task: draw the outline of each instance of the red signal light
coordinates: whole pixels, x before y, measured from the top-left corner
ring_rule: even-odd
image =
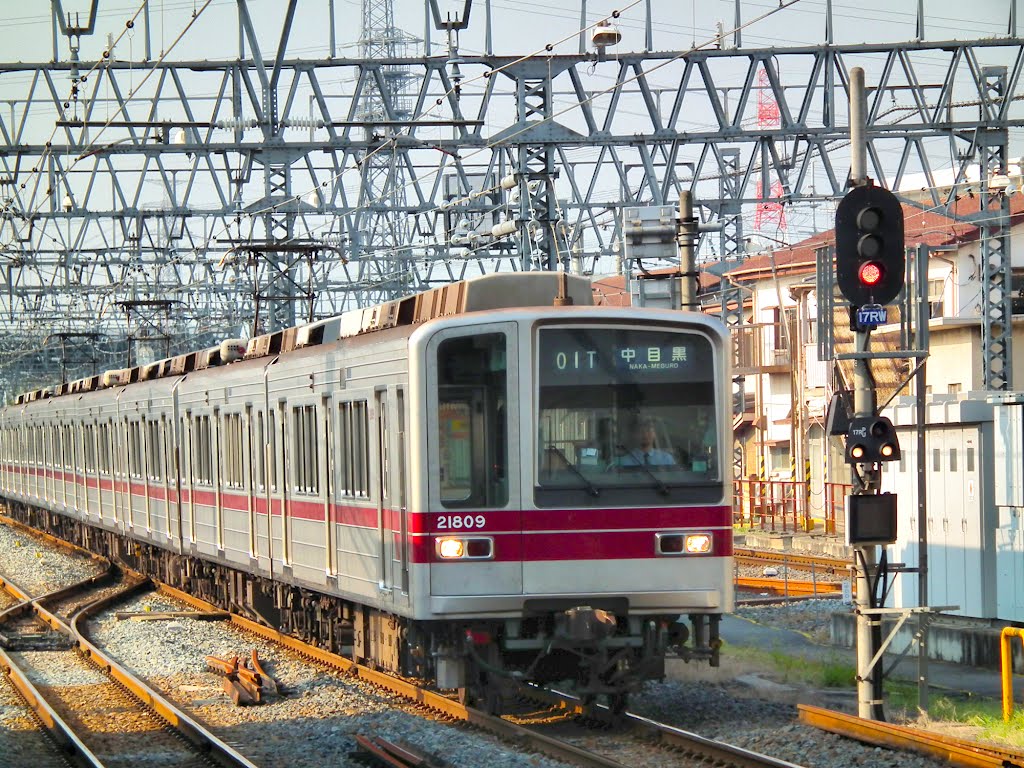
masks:
[[[869,261],[861,265],[858,272],[858,277],[861,284],[867,286],[871,287],[880,283],[884,276],[884,268],[879,262]]]

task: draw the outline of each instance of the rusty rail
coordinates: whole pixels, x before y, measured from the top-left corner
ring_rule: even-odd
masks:
[[[243,661],[238,655],[225,659],[210,655],[204,658],[209,669],[224,676],[223,687],[236,705],[263,704],[267,696],[278,694],[278,685],[265,671],[259,662],[257,651],[253,649],[249,660]]]
[[[805,597],[822,596],[831,596],[842,593],[842,584],[834,582],[808,581],[788,579],[784,581],[777,578],[766,578],[736,577],[735,586],[740,589],[769,592],[776,594]]]
[[[441,762],[409,744],[390,741],[376,736],[368,737],[358,734],[354,737],[360,749],[374,758],[381,764],[395,768],[445,768],[449,764]]]
[[[1024,753],[1000,748],[996,746],[966,741],[922,731],[914,728],[866,719],[826,709],[800,704],[798,708],[800,721],[814,727],[871,744],[913,751],[946,761],[951,765],[969,768],[1024,768]]]

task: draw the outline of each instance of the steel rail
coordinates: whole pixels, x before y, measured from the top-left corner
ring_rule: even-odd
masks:
[[[852,561],[840,558],[764,550],[758,550],[735,548],[733,554],[735,560],[749,564],[757,564],[768,563],[775,564],[782,563],[794,568],[807,569],[821,569],[837,572],[847,572],[853,565]]]
[[[258,766],[174,705],[104,653],[88,639],[84,626],[85,620],[126,596],[150,587],[150,581],[143,579],[119,593],[108,595],[80,609],[71,619],[71,630],[81,653],[127,689],[214,761],[231,768],[258,768]]]
[[[622,763],[536,732],[529,728],[464,705],[440,693],[424,689],[414,684],[364,666],[331,652],[308,645],[302,641],[232,613],[229,621],[241,628],[284,646],[300,654],[392,691],[423,706],[440,712],[453,719],[462,721],[554,758],[584,767],[625,768]],[[712,754],[722,761],[727,755],[730,762],[716,763],[744,768],[801,768],[793,764],[717,742],[667,726],[660,726],[660,740],[676,749],[689,749],[695,754]],[[568,715],[588,716],[593,710],[571,696],[536,688],[538,694],[545,693],[549,696],[548,703],[555,703]],[[215,606],[164,584],[157,584],[160,592],[180,600],[200,610],[209,610]],[[635,727],[655,728],[658,724],[630,714]]]
[[[96,768],[103,768],[103,763],[92,752],[40,693],[29,679],[27,672],[19,667],[4,650],[0,647],[0,668],[56,744],[70,756],[79,761],[84,765]],[[0,613],[0,626],[6,617],[15,615],[31,604],[31,598],[24,589],[8,579],[0,577],[0,589],[14,596],[21,602]]]
[[[228,768],[259,768],[257,766],[166,700],[88,641],[81,624],[86,618],[128,595],[149,587],[149,582],[139,574],[132,574],[136,579],[124,589],[93,602],[79,610],[71,619],[70,625],[40,604],[45,601],[52,601],[94,584],[109,574],[92,576],[74,585],[56,590],[38,598],[31,599],[25,590],[5,579],[1,584],[4,589],[19,598],[22,602],[0,615],[8,615],[31,607],[38,619],[55,631],[71,637],[81,654],[127,690],[183,736],[209,759]],[[61,744],[67,744],[98,766],[103,765],[59,717],[33,686],[25,687],[26,700]],[[5,670],[10,669],[13,683],[16,664],[4,653],[1,659]],[[22,691],[23,685],[16,683],[17,690]]]
[[[522,688],[523,695],[544,704],[606,724],[624,724],[638,732],[644,741],[664,746],[716,766],[727,766],[739,768],[802,768],[796,764],[706,737],[632,713],[615,714],[604,704],[584,705],[579,698],[569,693],[527,685]]]
[[[736,588],[760,591],[765,591],[810,597],[815,595],[832,596],[841,593],[843,584],[834,582],[807,581],[790,579],[783,581],[776,578],[767,578],[737,577],[734,581]]]
[[[885,723],[800,703],[798,707],[800,721],[808,725],[846,737],[871,744],[896,748],[902,750],[910,750],[946,761],[952,765],[970,768],[1024,768],[1024,753],[999,747],[995,745],[983,744],[930,733],[906,726]]]

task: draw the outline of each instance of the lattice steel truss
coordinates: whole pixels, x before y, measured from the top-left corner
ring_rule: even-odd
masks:
[[[536,55],[525,59],[488,55],[342,58],[333,51],[333,4],[303,7],[303,14],[323,13],[332,38],[330,55],[312,60],[287,55],[296,0],[288,4],[273,52],[260,50],[259,24],[245,0],[238,0],[235,60],[78,60],[78,37],[92,31],[55,20],[54,61],[0,65],[0,268],[0,390],[26,384],[27,360],[72,377],[108,353],[122,362],[126,342],[139,341],[145,322],[129,328],[125,302],[168,302],[152,320],[150,355],[251,329],[258,315],[274,326],[334,314],[390,294],[498,270],[549,269],[571,264],[585,272],[608,271],[620,249],[619,212],[623,206],[674,204],[681,189],[691,189],[706,229],[720,232],[701,244],[704,258],[737,259],[743,251],[742,213],[758,203],[758,187],[781,185],[783,206],[835,199],[845,193],[848,168],[847,72],[855,64],[866,69],[869,89],[869,174],[880,184],[895,189],[910,174],[924,173],[936,209],[949,203],[937,193],[932,168],[1006,162],[1007,128],[1023,126],[1021,38],[786,48]],[[1008,249],[1002,233],[1008,211],[989,194],[984,221],[991,283],[1004,286],[985,297],[999,387],[1008,383]],[[759,128],[756,119],[758,87],[768,87],[780,111],[778,128]],[[59,360],[52,336],[83,344],[82,360]],[[56,42],[63,33],[74,54]]]

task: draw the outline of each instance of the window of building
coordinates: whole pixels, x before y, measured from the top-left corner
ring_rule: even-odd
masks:
[[[944,302],[945,280],[940,279],[938,280],[928,280],[928,287],[929,317],[940,317],[944,316]]]

